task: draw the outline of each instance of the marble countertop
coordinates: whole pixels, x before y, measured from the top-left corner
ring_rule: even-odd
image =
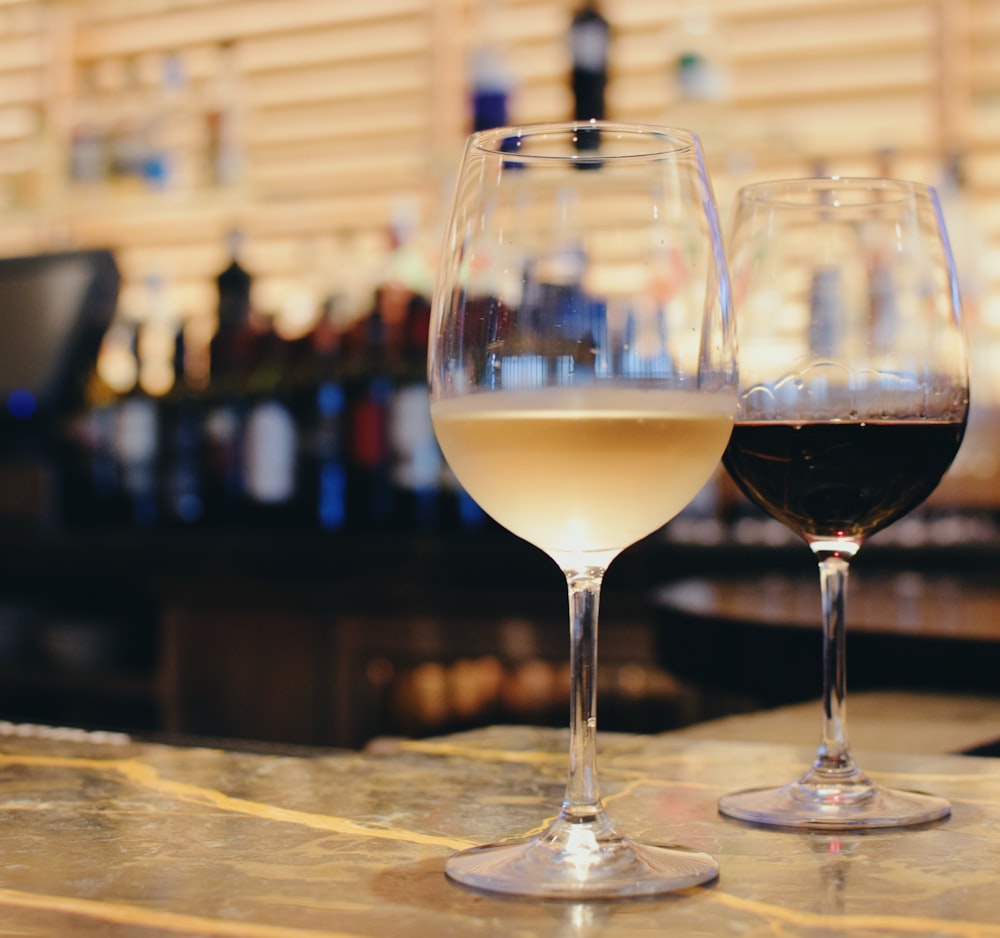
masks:
[[[596,902],[530,901],[476,894],[445,879],[444,859],[457,848],[532,831],[558,806],[565,778],[565,733],[556,730],[498,727],[430,740],[385,742],[370,752],[288,756],[145,744],[118,737],[41,732],[0,735],[0,935],[33,936],[308,938],[535,936],[806,936],[1000,936],[1000,760],[959,756],[865,752],[862,766],[879,781],[941,793],[954,803],[950,819],[923,829],[841,834],[780,832],[753,828],[719,817],[714,802],[727,789],[790,780],[813,756],[808,747],[664,736],[603,735],[600,746],[602,788],[609,811],[624,831],[678,842],[715,854],[723,871],[715,883],[652,899]]]

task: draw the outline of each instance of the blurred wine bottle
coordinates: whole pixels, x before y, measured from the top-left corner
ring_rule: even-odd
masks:
[[[818,266],[813,275],[809,298],[808,344],[810,357],[815,360],[820,360],[837,354],[844,332],[844,315],[842,277],[842,271],[837,266]]]
[[[160,417],[157,402],[144,390],[140,379],[120,402],[117,414],[114,445],[124,494],[129,505],[131,521],[138,528],[153,528],[160,520],[158,471],[160,451]],[[132,350],[139,362],[138,349],[144,325],[135,325],[132,338]]]
[[[307,524],[316,526],[324,531],[339,531],[346,525],[348,517],[348,488],[344,448],[344,416],[346,400],[341,365],[341,335],[335,319],[335,299],[329,298],[310,337],[311,347],[311,375],[301,392],[303,432],[301,451],[303,455],[301,478],[304,502],[308,509]]]
[[[225,524],[239,520],[245,501],[243,443],[247,383],[253,343],[250,318],[252,278],[242,265],[241,254],[244,240],[241,232],[233,231],[228,235],[229,262],[217,277],[217,329],[210,343],[210,376],[204,427],[205,439],[205,519]]]
[[[419,386],[412,384],[398,390],[394,397],[390,420],[390,433],[394,450],[393,479],[397,496],[397,520],[402,527],[415,530],[434,530],[442,521],[441,488],[442,457],[434,435],[427,396]]]
[[[610,38],[610,25],[592,0],[586,0],[573,16],[570,26],[569,43],[572,62],[571,75],[571,87],[574,103],[574,118],[581,121],[600,120],[606,118],[606,95]],[[597,130],[578,134],[578,149],[585,151],[594,149],[598,146]]]
[[[673,71],[680,103],[691,102],[711,103],[723,101],[730,92],[725,52],[727,43],[719,31],[711,0],[684,0],[677,23],[677,31],[670,44],[673,48]],[[703,115],[713,115],[713,111],[705,108]]]
[[[142,162],[142,174],[147,187],[159,191],[178,191],[191,188],[193,174],[186,157],[189,149],[190,121],[187,111],[186,73],[183,59],[179,53],[168,53],[153,62],[155,73],[152,77],[152,91],[149,96],[144,133],[144,152]]]
[[[223,43],[216,49],[214,73],[207,94],[207,105],[204,117],[204,128],[206,136],[204,174],[211,184],[220,187],[230,187],[241,183],[244,163],[242,148],[243,120],[236,46],[231,43]]]
[[[509,102],[514,84],[514,76],[506,60],[503,49],[497,39],[493,24],[487,23],[479,34],[485,38],[471,51],[469,66],[471,128],[474,132],[508,125],[509,120]]]
[[[265,526],[289,526],[296,521],[296,497],[298,493],[298,426],[292,412],[292,345],[277,333],[272,319],[256,338],[253,365],[248,377],[245,422],[242,441],[242,457],[247,521]]]
[[[88,383],[84,412],[73,421],[70,429],[74,467],[68,475],[62,508],[64,520],[71,525],[114,527],[127,522],[129,514],[123,489],[117,449],[118,416],[123,396],[133,388],[139,378],[134,326],[117,319],[111,324],[103,338],[94,371]]]
[[[164,490],[165,516],[171,522],[185,526],[203,521],[205,510],[205,499],[203,475],[204,460],[203,445],[204,416],[201,398],[191,383],[187,366],[187,344],[185,330],[182,325],[175,334],[173,365],[174,381],[172,392],[163,403],[165,450]]]
[[[383,292],[380,288],[376,292],[372,310],[351,331],[347,381],[346,442],[346,461],[349,497],[348,506],[348,524],[355,529],[384,528],[390,525],[394,508],[392,486],[389,435],[389,413],[393,392],[393,383],[389,373],[386,329],[383,311]]]

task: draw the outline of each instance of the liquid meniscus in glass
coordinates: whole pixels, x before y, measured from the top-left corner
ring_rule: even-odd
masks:
[[[716,468],[732,427],[732,397],[725,395],[678,391],[654,391],[621,387],[586,386],[488,392],[437,401],[432,406],[432,418],[443,453],[460,482],[486,512],[509,530],[548,553],[617,552],[666,524],[697,494]]]
[[[895,421],[785,423],[781,422],[736,423],[723,459],[727,471],[744,493],[754,502],[803,538],[845,538],[859,541],[883,529],[915,508],[935,489],[960,447],[965,423],[916,419]]]

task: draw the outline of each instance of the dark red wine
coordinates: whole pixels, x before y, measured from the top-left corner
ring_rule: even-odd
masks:
[[[732,478],[752,501],[805,539],[842,538],[862,540],[907,514],[933,491],[958,451],[964,432],[964,422],[914,421],[819,422],[798,424],[774,422],[736,423],[723,462]]]

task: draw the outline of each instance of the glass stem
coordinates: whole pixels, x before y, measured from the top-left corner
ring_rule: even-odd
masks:
[[[581,571],[567,571],[570,611],[570,706],[570,743],[568,776],[561,818],[571,823],[594,822],[602,814],[596,769],[597,701],[597,647],[599,602],[604,570],[600,568],[586,568]]]
[[[817,758],[808,777],[813,781],[866,782],[848,750],[846,714],[846,624],[845,617],[849,568],[849,562],[836,553],[820,560],[819,567],[821,593],[823,636],[822,733]]]

